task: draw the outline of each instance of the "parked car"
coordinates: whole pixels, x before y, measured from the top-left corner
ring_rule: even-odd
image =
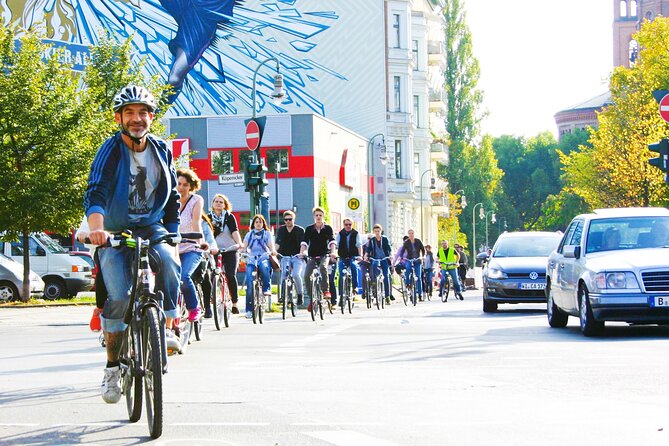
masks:
[[[499,236],[489,255],[485,253],[479,255],[485,260],[482,273],[483,281],[483,311],[487,313],[497,311],[498,304],[505,303],[511,304],[526,303],[544,303],[546,299],[544,292],[546,285],[546,264],[549,255],[558,245],[562,237],[562,232],[548,232],[531,231],[527,232],[505,232]]]
[[[77,257],[71,255],[54,240],[44,233],[31,233],[28,242],[28,247],[30,258],[30,268],[42,277],[45,284],[44,295],[46,299],[55,299],[75,296],[78,292],[90,290],[94,284],[90,266],[87,262]],[[18,262],[22,262],[23,256],[23,246],[21,236],[17,242],[0,242],[0,252]]]
[[[69,251],[70,255],[78,257],[85,261],[91,267],[91,271],[94,282],[100,267],[95,263],[93,255],[90,251]],[[90,291],[95,291],[95,284],[94,284]]]
[[[547,305],[548,321],[551,327],[566,327],[569,316],[578,316],[582,333],[586,336],[594,336],[602,333],[606,321],[622,321],[631,324],[669,324],[669,210],[662,208],[619,208],[615,209],[599,209],[590,214],[579,215],[572,220],[557,249],[549,258],[547,268]]]
[[[23,277],[24,269],[23,265],[0,253],[0,302],[5,302],[15,300],[20,300],[23,287]],[[30,292],[31,296],[41,296],[44,290],[44,283],[38,274],[30,270],[29,278],[30,280]]]

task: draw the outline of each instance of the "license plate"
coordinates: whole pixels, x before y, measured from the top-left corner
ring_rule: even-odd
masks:
[[[545,289],[546,285],[545,283],[521,283],[520,285],[520,289],[538,290],[542,290]]]
[[[669,307],[669,296],[653,296],[650,300],[650,306],[653,307]]]

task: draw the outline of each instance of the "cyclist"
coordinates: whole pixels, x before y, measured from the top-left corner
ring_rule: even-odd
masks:
[[[339,258],[338,266],[339,276],[341,278],[345,267],[350,265],[352,280],[353,295],[349,297],[354,299],[358,286],[358,263],[354,260],[362,257],[362,240],[359,233],[353,227],[353,221],[349,218],[345,218],[343,221],[344,228],[335,236],[335,241]],[[340,297],[342,294],[342,280],[340,279],[338,289]],[[332,305],[336,305],[336,299],[334,299]]]
[[[130,85],[121,90],[113,99],[114,119],[121,130],[106,140],[98,150],[93,161],[84,198],[84,205],[90,231],[88,236],[92,244],[104,245],[111,233],[131,229],[134,236],[151,239],[179,229],[179,209],[176,174],[171,153],[165,142],[149,133],[156,107],[155,97],[142,86]],[[101,319],[107,354],[107,362],[101,387],[102,399],[108,403],[116,403],[121,399],[119,356],[124,329],[123,316],[128,302],[132,279],[131,266],[134,253],[129,249],[99,248],[100,271],[104,271],[104,280],[108,295],[103,307]],[[152,249],[157,266],[156,289],[164,293],[164,310],[170,325],[177,314],[175,307],[179,287],[180,267],[173,248],[166,244],[157,244]],[[167,345],[179,345],[173,336],[167,338]]]
[[[457,300],[458,299],[463,300],[462,291],[457,273],[457,264],[459,260],[459,255],[455,249],[449,247],[448,241],[444,239],[438,251],[438,256],[441,266],[442,271],[439,292],[439,297],[442,297],[444,288],[447,278],[446,273],[450,275],[453,283],[454,291]]]
[[[458,268],[458,273],[460,280],[460,284],[463,292],[466,288],[465,285],[466,275],[468,267],[468,258],[466,254],[463,249],[462,245],[456,243],[455,246],[456,250],[459,255]]]
[[[209,254],[206,253],[200,265],[195,273],[201,275],[201,281],[200,283],[203,294],[204,318],[212,318],[211,300],[213,296],[212,282],[214,273],[215,263],[215,257],[218,252],[218,247],[213,235],[213,225],[207,214],[202,215],[201,227],[205,242],[209,247]]]
[[[425,246],[425,258],[423,267],[424,281],[425,293],[432,297],[433,288],[434,266],[434,255],[431,249],[431,245],[427,244]]]
[[[404,241],[402,246],[395,257],[401,256],[404,260],[410,260],[419,259],[425,255],[425,249],[420,239],[415,238],[415,232],[412,228],[407,231],[408,236]],[[422,283],[421,266],[420,261],[411,262],[405,262],[405,283],[408,287],[410,283],[411,271],[414,271],[416,279],[416,287],[417,297],[422,300]]]
[[[300,255],[301,247],[305,232],[304,228],[295,224],[296,214],[288,209],[283,214],[285,224],[280,226],[277,231],[276,240],[276,251],[283,256],[281,260],[281,284],[284,281],[288,272],[288,265],[292,264],[292,276],[294,280],[297,293],[297,306],[303,305],[303,285],[304,263],[303,259],[295,256]],[[279,302],[283,302],[284,296],[280,296]]]
[[[238,228],[237,220],[232,213],[232,206],[227,197],[221,194],[216,194],[213,199],[211,209],[208,215],[212,222],[214,229],[214,236],[218,247],[222,252],[222,264],[224,269],[232,304],[231,314],[238,314],[239,312],[237,305],[238,299],[238,284],[236,276],[239,262],[237,251],[231,249],[234,244],[241,246],[242,240]]]
[[[202,232],[201,225],[204,201],[202,197],[194,193],[202,187],[200,180],[193,170],[180,168],[177,172],[177,190],[180,195],[180,231],[185,232]],[[187,243],[180,243],[179,248],[179,254],[181,262],[181,289],[188,312],[188,321],[195,321],[199,319],[201,310],[199,306],[195,282],[193,280],[193,274],[199,266],[204,257],[204,252],[208,247],[202,249],[199,244]]]
[[[390,262],[388,258],[391,254],[392,248],[389,240],[386,236],[382,235],[383,230],[381,224],[375,224],[373,227],[373,236],[366,245],[365,254],[365,260],[378,259],[383,259],[380,263],[384,277],[385,297],[386,299],[395,300],[391,293],[391,285],[390,280],[391,276],[390,267]],[[376,267],[370,264],[371,272],[370,276],[372,280],[375,280],[377,271]]]
[[[276,254],[272,235],[270,231],[264,216],[260,214],[256,214],[251,221],[251,229],[246,235],[239,249],[244,250],[252,257],[259,256],[257,264],[265,296],[271,296],[270,281],[272,270],[269,259],[269,254]],[[246,318],[250,320],[253,316],[252,310],[254,298],[253,289],[253,276],[252,274],[256,267],[251,261],[247,261],[246,274]]]
[[[313,270],[316,266],[315,257],[320,257],[320,263],[318,267],[321,273],[321,288],[325,299],[331,299],[331,294],[329,290],[328,271],[328,265],[331,257],[333,260],[336,256],[335,251],[335,242],[332,227],[326,224],[324,220],[325,211],[320,207],[316,207],[311,211],[314,219],[314,224],[307,226],[305,230],[305,237],[301,244],[301,255],[308,254],[311,258],[307,263],[304,279],[306,282],[311,300],[313,300],[313,290],[310,289],[311,285],[310,277]],[[308,306],[308,311],[311,311],[311,301]]]

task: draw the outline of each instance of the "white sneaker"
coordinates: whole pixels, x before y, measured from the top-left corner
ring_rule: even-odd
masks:
[[[246,319],[252,319],[253,315],[251,311],[247,311],[246,314]]]
[[[113,404],[118,402],[121,398],[121,389],[119,385],[121,374],[120,366],[110,367],[104,369],[104,377],[101,386],[101,394],[102,398],[106,403]]]
[[[181,352],[181,343],[179,337],[170,329],[166,329],[165,333],[166,343],[166,348],[169,355]]]

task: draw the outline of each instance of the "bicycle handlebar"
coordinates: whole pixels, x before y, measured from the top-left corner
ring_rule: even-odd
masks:
[[[166,242],[174,247],[180,243],[187,243],[198,244],[197,240],[191,240],[203,238],[203,234],[198,232],[185,232],[183,233],[168,233],[154,239],[148,241],[150,246],[156,245],[160,243]],[[110,237],[108,237],[106,242],[98,246],[107,247],[117,247],[122,246],[135,247],[137,242],[136,238],[132,238],[131,231],[124,231],[119,233],[115,233]],[[92,244],[89,238],[87,236],[83,242],[87,244]]]

